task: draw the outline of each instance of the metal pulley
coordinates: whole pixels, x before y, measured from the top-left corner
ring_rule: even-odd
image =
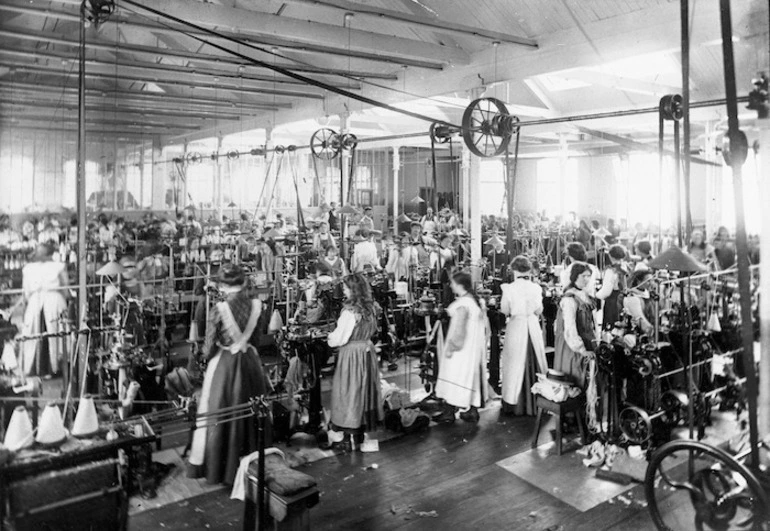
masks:
[[[227,158],[230,160],[235,160],[239,158],[239,154],[238,151],[232,150],[234,151],[229,151],[227,154]]]
[[[496,156],[506,152],[512,136],[518,131],[518,118],[510,115],[504,103],[496,98],[479,98],[470,103],[464,112],[462,124],[462,130],[463,138],[470,151],[478,156],[486,158]]]
[[[434,144],[445,144],[449,142],[454,135],[458,133],[458,130],[448,125],[438,122],[431,123],[429,130],[429,135]]]
[[[253,156],[265,156],[266,153],[264,149],[254,148],[250,150],[250,154]]]
[[[642,444],[650,440],[653,434],[652,421],[658,419],[669,427],[677,426],[682,417],[682,410],[688,405],[687,395],[679,391],[667,391],[661,398],[661,409],[654,414],[650,414],[643,409],[635,406],[625,408],[619,415],[619,425],[622,432],[632,444]]]
[[[286,148],[282,145],[276,145],[274,148],[274,152],[278,154],[283,154],[286,150]]]
[[[728,166],[739,165],[743,165],[747,159],[748,151],[748,141],[746,135],[741,129],[733,131],[729,131],[723,138],[722,154],[725,162]]]
[[[664,119],[670,121],[680,121],[683,117],[683,97],[679,94],[670,94],[662,97],[659,103],[659,112]]]
[[[341,150],[341,144],[339,134],[333,130],[328,128],[323,128],[314,132],[311,138],[310,145],[313,156],[318,159],[329,160],[335,159]]]
[[[343,150],[351,151],[357,148],[358,143],[358,139],[356,135],[351,133],[347,133],[340,136],[340,145]]]
[[[188,154],[187,153],[186,160],[188,164],[197,164],[201,163],[203,158],[201,154],[197,152],[192,152]]]

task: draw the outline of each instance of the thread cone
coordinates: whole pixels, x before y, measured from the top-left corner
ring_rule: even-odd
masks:
[[[29,414],[24,406],[19,406],[14,409],[4,440],[4,444],[10,451],[16,451],[32,444],[33,440],[33,432],[32,423]]]
[[[87,395],[80,400],[77,413],[72,428],[72,435],[76,437],[86,437],[91,436],[97,433],[99,428],[98,418],[94,403],[93,397]]]
[[[63,423],[61,412],[55,404],[49,404],[43,411],[39,425],[37,435],[35,440],[39,443],[45,445],[54,445],[61,444],[65,440],[67,435]]]

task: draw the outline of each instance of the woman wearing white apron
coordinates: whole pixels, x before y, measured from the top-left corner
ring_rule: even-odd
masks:
[[[458,409],[465,410],[460,415],[463,420],[476,423],[479,419],[478,408],[483,406],[485,386],[483,386],[486,343],[486,325],[485,316],[472,291],[472,283],[470,275],[464,272],[457,272],[452,276],[451,287],[457,299],[446,309],[451,319],[444,349],[439,354],[439,365],[438,380],[436,384],[436,396],[444,400],[446,404],[443,412],[432,420],[439,422],[453,423]]]
[[[245,276],[241,267],[226,263],[220,270],[219,277],[220,289],[228,296],[225,301],[217,303],[210,313],[203,352],[208,359],[198,410],[199,414],[210,412],[249,402],[252,398],[265,395],[270,387],[255,347],[258,343],[259,332],[257,326],[262,307],[261,301],[251,299],[243,290]],[[199,421],[199,426],[194,434],[189,461],[188,476],[193,477],[205,477],[208,483],[233,483],[241,458],[257,450],[257,433],[253,417],[222,423],[209,427],[199,427],[207,421]],[[270,445],[271,430],[268,425],[266,445]]]
[[[502,364],[502,410],[503,414],[522,415],[533,415],[536,411],[531,389],[536,380],[536,372],[546,373],[547,369],[543,336],[539,320],[543,310],[541,287],[530,280],[531,263],[525,256],[517,256],[511,263],[514,279],[513,283],[502,285],[501,311],[508,317],[504,345],[501,358]]]
[[[26,307],[24,318],[23,335],[39,334],[44,332],[55,333],[62,331],[61,319],[67,311],[66,290],[60,289],[68,285],[66,264],[52,261],[53,249],[50,244],[40,244],[36,251],[35,261],[25,265],[22,271],[23,276],[22,284]],[[41,376],[59,373],[59,362],[66,354],[66,337],[53,337],[46,340],[24,341],[22,349],[23,357],[22,362],[24,374]]]

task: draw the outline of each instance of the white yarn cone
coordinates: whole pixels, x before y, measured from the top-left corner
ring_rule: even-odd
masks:
[[[24,406],[19,406],[14,409],[4,440],[4,444],[10,451],[16,451],[31,445],[33,441],[33,432],[32,423],[29,414]]]
[[[91,436],[97,433],[99,428],[98,419],[93,397],[89,395],[85,395],[79,402],[78,410],[72,428],[72,435],[76,437],[86,437]]]
[[[708,321],[708,329],[713,332],[720,332],[722,331],[720,322],[716,312],[712,312],[712,313]]]
[[[54,404],[49,404],[43,411],[39,424],[36,439],[37,442],[44,445],[58,445],[65,441],[67,436],[64,426],[60,409]]]

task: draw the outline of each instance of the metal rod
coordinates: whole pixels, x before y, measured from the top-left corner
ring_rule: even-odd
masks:
[[[680,0],[681,12],[681,54],[682,78],[683,145],[682,149],[684,153],[682,173],[684,190],[685,230],[684,237],[687,242],[692,231],[691,197],[690,180],[690,171],[691,161],[690,154],[691,136],[689,104],[690,96],[690,53],[689,30],[689,0]]]
[[[87,282],[86,225],[86,123],[85,77],[86,33],[86,0],[81,3],[79,31],[79,65],[78,88],[78,124],[76,200],[78,229],[77,236],[78,312],[79,323],[87,323],[88,303],[86,287]],[[87,363],[88,353],[80,351],[77,355],[79,369],[76,374],[84,374]],[[77,386],[78,382],[70,382]]]
[[[675,163],[675,197],[677,208],[677,237],[678,245],[681,249],[683,246],[682,221],[682,203],[681,180],[681,157],[680,134],[680,126],[679,121],[674,121],[674,133],[675,155],[674,159]],[[683,299],[681,304],[684,304]]]
[[[749,255],[745,221],[742,173],[742,164],[746,158],[738,155],[742,145],[746,140],[739,127],[733,46],[730,0],[720,0],[720,17],[726,102],[728,117],[728,134],[731,154],[730,161],[733,174],[734,195],[736,222],[736,244],[741,315],[741,333],[743,345],[744,368],[747,379],[747,395],[749,419],[751,455],[751,466],[755,468],[759,467],[758,441],[758,418],[757,403],[758,385],[753,352],[753,325]]]
[[[709,363],[716,357],[722,357],[731,356],[737,353],[742,352],[742,347],[738,349],[732,350],[725,353],[716,354],[709,358],[708,359],[693,363],[693,367],[695,367]],[[657,378],[662,378],[683,372],[687,369],[685,367],[681,367],[676,369],[657,375]]]

